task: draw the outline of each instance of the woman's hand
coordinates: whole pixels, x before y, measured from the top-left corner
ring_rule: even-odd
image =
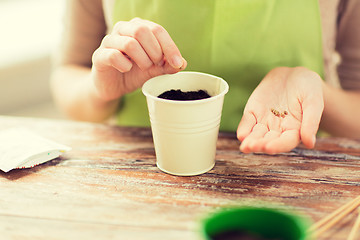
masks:
[[[175,73],[185,68],[187,64],[181,55],[179,50],[166,30],[161,26],[150,21],[135,18],[128,22],[121,21],[116,24],[110,34],[104,37],[100,47],[94,52],[93,57],[92,78],[99,96],[103,99],[108,101],[117,99],[125,94],[135,90],[140,87],[149,79],[158,75]]]
[[[245,153],[256,152],[260,152],[272,154],[289,151],[294,148],[302,141],[305,146],[309,148],[315,147],[316,135],[324,107],[322,81],[319,75],[314,72],[302,67],[288,68],[290,67],[279,67],[269,72],[253,92],[249,99],[245,108],[244,113],[237,130],[237,137],[241,141],[240,150]]]

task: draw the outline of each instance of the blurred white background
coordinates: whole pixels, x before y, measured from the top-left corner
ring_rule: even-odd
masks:
[[[51,96],[49,88],[49,80],[51,68],[51,55],[55,50],[59,43],[62,30],[62,23],[65,4],[65,0],[0,0],[0,28],[1,32],[0,43],[0,115],[26,116],[35,117],[63,118],[54,105]]]

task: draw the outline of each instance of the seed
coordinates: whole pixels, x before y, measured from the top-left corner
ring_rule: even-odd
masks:
[[[285,118],[286,115],[288,115],[288,112],[286,110],[283,112],[282,113],[277,110],[276,110],[273,108],[271,108],[271,112],[276,116],[278,117]]]
[[[271,111],[275,116],[279,116],[280,115],[279,111],[278,111],[273,108],[271,108]]]

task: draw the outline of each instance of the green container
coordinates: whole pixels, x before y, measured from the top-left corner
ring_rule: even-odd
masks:
[[[257,207],[242,207],[240,208],[230,208],[224,209],[212,214],[203,220],[201,232],[202,238],[208,240],[215,240],[254,239],[265,240],[269,239],[278,240],[306,240],[310,239],[307,230],[309,226],[307,219],[301,216],[271,208]]]

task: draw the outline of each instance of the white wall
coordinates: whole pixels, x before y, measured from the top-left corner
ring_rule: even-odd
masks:
[[[1,32],[0,39],[0,114],[7,114],[18,110],[30,108],[43,103],[52,101],[49,89],[49,79],[51,68],[51,54],[58,45],[61,33],[62,19],[65,1],[63,0],[0,0],[0,28]]]
[[[26,61],[18,62],[3,68],[0,68],[0,114],[5,114],[29,107],[32,107],[43,102],[52,101],[49,89],[50,63],[49,55],[38,55]]]

